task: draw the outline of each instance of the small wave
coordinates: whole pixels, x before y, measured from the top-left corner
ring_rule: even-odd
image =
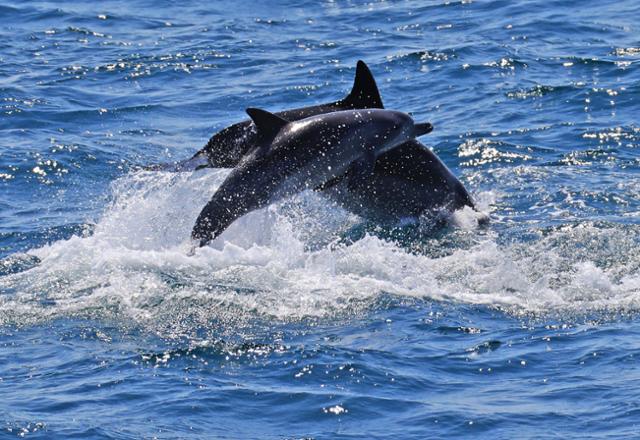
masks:
[[[259,18],[255,18],[254,22],[260,24],[271,25],[276,26],[286,24],[288,20],[286,19],[280,19],[282,20],[275,19]]]
[[[110,63],[93,66],[75,64],[57,69],[60,75],[66,78],[78,79],[98,74],[123,74],[125,79],[133,79],[145,76],[151,76],[167,72],[178,72],[191,73],[195,71],[202,71],[219,68],[218,61],[223,58],[229,58],[229,56],[216,51],[206,50],[192,53],[179,53],[148,56],[134,56],[126,58],[121,58]]]
[[[18,8],[6,5],[0,5],[0,14],[1,14],[6,17],[10,15],[8,14],[14,14],[20,11]]]
[[[628,47],[626,48],[616,48],[613,52],[612,54],[621,57],[630,57],[639,56],[640,54],[640,47]]]
[[[600,131],[588,131],[581,136],[585,139],[596,140],[601,144],[616,144],[619,146],[627,145],[628,146],[637,146],[638,141],[640,141],[640,128],[636,127],[622,127],[613,127]]]
[[[555,86],[545,85],[536,85],[532,87],[524,89],[520,89],[513,91],[507,92],[506,95],[508,98],[517,99],[521,99],[538,98],[550,94],[561,94],[568,91],[574,91],[580,87],[572,85]]]
[[[617,67],[619,66],[618,61],[603,58],[593,57],[567,56],[569,57],[552,57],[545,62],[560,62],[564,67],[568,68],[576,66],[610,66]]]
[[[86,28],[70,26],[65,29],[69,32],[81,34],[87,36],[91,36],[103,38],[112,38],[111,36],[106,34],[94,31],[87,28]]]
[[[386,57],[388,62],[393,62],[397,60],[414,60],[422,62],[429,62],[433,61],[438,62],[448,61],[457,57],[455,49],[445,49],[440,51],[436,51],[424,50],[406,53],[402,54],[390,55]]]
[[[514,70],[517,68],[527,68],[528,64],[525,62],[514,58],[508,57],[504,57],[500,59],[493,61],[483,63],[483,66],[487,67],[498,68],[504,70]]]
[[[478,139],[469,139],[458,146],[458,156],[463,159],[462,166],[476,167],[492,163],[520,163],[534,159],[531,155],[524,152],[527,148],[518,145],[514,145],[501,141],[484,138]]]

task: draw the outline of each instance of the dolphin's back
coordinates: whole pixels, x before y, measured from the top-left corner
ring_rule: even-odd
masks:
[[[376,108],[383,108],[383,104],[373,75],[363,61],[358,61],[354,82],[351,92],[343,99],[334,102],[282,111],[275,114],[289,121],[296,121],[313,116],[344,110]],[[256,146],[257,140],[255,127],[251,120],[245,120],[227,127],[212,136],[204,147],[191,158],[202,157],[207,157],[209,166],[216,167],[235,167],[245,154]]]
[[[243,157],[249,151],[257,145],[257,133],[254,125],[251,120],[246,120],[226,127],[212,136],[204,147],[196,153],[193,157],[206,156],[209,166],[227,168],[235,167]],[[342,101],[337,102],[277,112],[275,114],[290,121],[297,121],[309,117],[332,112],[343,110],[340,103]]]

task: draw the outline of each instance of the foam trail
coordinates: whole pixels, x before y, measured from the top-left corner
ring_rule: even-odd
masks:
[[[320,195],[309,191],[290,201],[259,210],[240,219],[211,244],[188,256],[190,230],[200,209],[227,174],[225,170],[192,173],[137,172],[126,176],[113,183],[113,201],[96,225],[93,236],[74,237],[28,252],[42,262],[29,270],[0,276],[0,289],[8,294],[0,295],[0,322],[28,323],[64,316],[108,317],[142,325],[162,325],[171,320],[177,325],[181,315],[198,316],[201,323],[259,317],[285,320],[350,315],[367,309],[383,294],[496,306],[513,313],[546,313],[550,311],[633,310],[640,308],[640,260],[636,251],[640,229],[629,224],[606,227],[588,224],[562,228],[541,234],[539,239],[499,245],[492,234],[479,234],[470,227],[469,213],[458,213],[460,228],[448,234],[463,237],[462,244],[443,257],[411,252],[397,244],[369,235],[349,246],[333,243],[358,220],[330,203]],[[575,252],[589,243],[590,252]]]

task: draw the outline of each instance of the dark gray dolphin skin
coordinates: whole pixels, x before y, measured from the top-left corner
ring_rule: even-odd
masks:
[[[255,146],[257,139],[257,134],[255,126],[251,120],[246,120],[227,127],[212,136],[205,146],[190,159],[184,162],[185,166],[191,163],[197,166],[224,167],[234,167],[246,153]],[[345,110],[375,108],[384,108],[382,103],[375,80],[366,64],[360,60],[357,64],[354,82],[351,92],[343,99],[330,103],[282,111],[274,114],[288,121],[295,121],[315,115]]]
[[[377,156],[390,151],[395,147],[431,131],[432,127],[430,123],[415,124],[410,116],[401,112],[380,109],[346,110],[317,115],[291,122],[263,110],[249,108],[247,112],[256,126],[256,147],[246,154],[225,180],[199,215],[192,232],[192,238],[203,246],[218,236],[234,221],[243,215],[306,189],[318,188],[343,175],[349,170],[349,180],[354,182],[365,181],[373,174]]]
[[[318,188],[344,208],[362,217],[379,223],[396,225],[400,220],[418,218],[423,215],[435,214],[444,210],[452,212],[467,206],[475,208],[473,200],[463,185],[438,157],[428,148],[415,139],[408,141],[378,157],[371,174],[364,176],[353,167],[349,168],[346,173],[326,183]]]

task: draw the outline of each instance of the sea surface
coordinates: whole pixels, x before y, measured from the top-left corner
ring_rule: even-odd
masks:
[[[92,1],[0,1],[0,438],[222,438],[226,439],[519,438],[639,438],[640,432],[640,4],[635,0],[503,1],[250,1],[218,2],[127,0]],[[422,139],[458,175],[492,222],[480,228],[468,212],[457,212],[443,231],[413,225],[386,229],[368,223],[309,191],[240,219],[210,246],[188,255],[189,234],[198,213],[229,171],[222,168],[179,173],[144,170],[145,166],[188,158],[216,131],[245,117],[246,106],[279,110],[337,100],[349,93],[358,59],[369,63],[386,106],[434,123],[435,131]]]

